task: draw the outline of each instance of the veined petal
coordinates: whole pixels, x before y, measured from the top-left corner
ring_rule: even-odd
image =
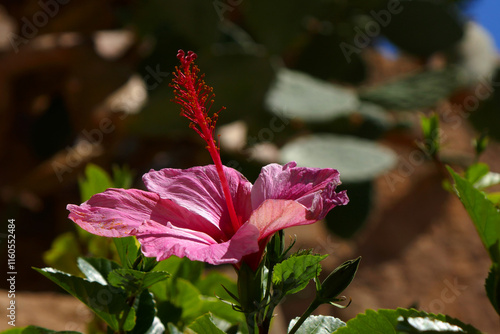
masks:
[[[133,189],[126,190],[122,189],[109,189],[104,192],[95,195],[79,206],[70,204],[66,207],[70,212],[69,218],[81,227],[91,233],[108,237],[123,237],[131,235],[132,230],[137,229],[146,221],[154,221],[161,225],[169,224],[178,228],[187,228],[207,235],[212,239],[223,241],[229,239],[215,226],[202,217],[178,205],[172,201],[160,198],[156,193]]]
[[[249,219],[248,224],[255,226],[260,232],[259,240],[264,239],[278,231],[289,227],[303,225],[311,224],[317,221],[316,217],[311,215],[308,209],[304,206],[296,201],[290,200],[269,199],[264,201],[252,214]]]
[[[253,226],[247,226],[238,230],[229,241],[218,243],[208,240],[203,234],[185,229],[180,229],[169,225],[165,226],[149,220],[132,232],[137,238],[141,244],[143,254],[148,257],[156,257],[159,262],[173,255],[180,257],[188,257],[190,260],[206,262],[214,265],[230,263],[237,263],[241,260],[243,256],[257,252],[259,248],[258,243],[259,231]]]
[[[314,209],[312,206],[317,196],[324,200],[330,199],[339,205],[346,204],[345,199],[348,197],[344,194],[342,198],[336,199],[335,187],[341,183],[338,171],[334,169],[328,169],[297,167],[295,162],[291,162],[283,166],[276,164],[270,164],[262,168],[262,170],[252,189],[252,207],[256,208],[267,199],[276,199],[295,200],[301,203],[310,209]],[[324,194],[321,194],[327,187],[328,191]]]
[[[164,169],[157,171],[151,171],[143,176],[143,180],[148,190],[159,194],[162,198],[169,199],[181,206],[203,217],[212,224],[216,226],[228,236],[232,235],[233,231],[229,216],[225,199],[218,175],[214,165],[195,167],[183,170],[179,169]],[[236,212],[241,223],[244,223],[249,217],[251,210],[250,194],[252,185],[246,178],[237,171],[231,168],[224,167],[224,171],[226,175]]]
[[[155,194],[135,189],[126,190],[122,189],[109,189],[104,192],[94,195],[87,201],[79,205],[68,204],[66,209],[70,211],[69,218],[85,230],[91,233],[102,236],[111,237],[121,237],[128,236],[131,230],[137,227],[144,221],[150,219],[151,212],[158,202],[159,196]]]

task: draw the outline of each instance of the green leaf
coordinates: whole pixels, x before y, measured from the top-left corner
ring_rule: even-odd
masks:
[[[178,278],[174,284],[175,294],[171,298],[170,302],[174,305],[178,307],[182,310],[181,318],[186,322],[190,322],[202,314],[201,309],[202,305],[199,290],[190,282],[184,279]]]
[[[478,158],[486,149],[489,143],[489,138],[486,133],[487,132],[483,130],[483,131],[474,141],[474,146],[476,154],[476,158]]]
[[[422,72],[414,74],[414,75],[362,91],[359,94],[361,100],[376,103],[388,109],[401,110],[412,110],[436,106],[435,105],[440,101],[450,96],[457,88],[461,86],[460,80],[458,80],[458,71],[454,68],[448,68],[443,70]]]
[[[228,277],[221,273],[216,271],[211,271],[204,277],[194,284],[203,295],[210,296],[210,297],[217,296],[225,299],[227,298],[231,298],[227,293],[223,286],[227,289],[234,294],[237,294],[237,287],[236,283]]]
[[[396,329],[400,320],[411,318],[427,318],[431,320],[438,320],[458,327],[468,334],[481,334],[481,332],[473,327],[449,316],[440,314],[436,315],[413,309],[405,309],[399,308],[395,310],[383,309],[377,311],[369,310],[362,314],[358,314],[355,318],[348,321],[345,326],[338,329],[334,334],[363,334],[370,333],[397,334],[400,332]]]
[[[326,255],[301,255],[297,256],[293,256],[274,266],[272,281],[275,286],[275,289],[280,289],[280,295],[283,296],[296,293],[305,288],[311,279],[315,278],[321,270],[320,262],[328,256]]]
[[[265,102],[267,109],[273,112],[289,118],[298,118],[310,122],[322,122],[332,120],[336,118],[356,111],[359,107],[360,102],[352,91],[341,86],[332,84],[328,82],[314,78],[304,73],[291,70],[282,67],[278,72],[274,83],[268,92]]]
[[[168,333],[173,334],[182,334],[182,330],[181,332],[176,326],[171,323],[168,323]]]
[[[127,269],[131,269],[133,264],[135,261],[139,253],[139,246],[134,236],[128,236],[130,237],[118,238],[113,238],[113,241],[116,247],[122,266]]]
[[[422,143],[422,147],[430,156],[434,157],[438,154],[440,146],[439,127],[439,116],[435,113],[434,113],[428,117],[422,115],[420,119],[421,121],[421,126],[424,137],[424,143]]]
[[[391,114],[379,105],[369,102],[361,102],[359,109],[357,110],[357,114],[361,117],[362,123],[359,125],[354,121],[359,128],[355,135],[365,138],[377,138],[391,129],[401,126],[404,126],[403,123],[398,123]],[[352,120],[350,124],[353,124]]]
[[[147,331],[142,333],[149,334],[161,334],[165,333],[165,327],[164,325],[158,317],[154,317],[153,322]],[[169,326],[169,331],[168,333],[172,334],[176,334],[177,332],[172,331]],[[131,333],[134,334],[136,333]]]
[[[477,163],[468,167],[465,173],[465,179],[469,181],[470,183],[474,184],[479,181],[488,174],[490,169],[488,165],[484,163]]]
[[[103,285],[108,285],[107,278],[110,272],[121,267],[114,261],[102,258],[92,258],[78,258],[77,262],[79,268],[86,277],[88,281],[93,282],[97,282]]]
[[[161,323],[158,318],[155,317],[156,313],[155,302],[152,295],[149,291],[145,290],[140,295],[136,300],[134,304],[134,308],[136,309],[136,323],[133,329],[130,334],[143,334],[148,332],[148,330],[157,332],[161,329],[163,329],[160,333],[164,331],[164,327]],[[155,324],[155,319],[158,321]]]
[[[225,332],[220,329],[215,325],[214,320],[211,314],[206,314],[198,318],[191,324],[190,324],[188,328],[192,330],[196,333],[205,334],[225,334]]]
[[[500,268],[498,263],[493,263],[490,269],[490,271],[485,282],[485,286],[486,292],[491,304],[500,316]]]
[[[500,212],[491,201],[488,200],[484,193],[475,188],[471,183],[457,174],[449,167],[447,167],[455,182],[455,188],[458,196],[472,220],[485,247],[488,251],[493,262],[498,263],[500,259],[500,248],[499,244],[500,234]]]
[[[85,178],[79,178],[79,184],[81,200],[86,201],[93,195],[104,191],[109,188],[113,187],[113,183],[108,173],[104,169],[94,164],[88,163],[85,169]]]
[[[192,282],[195,282],[199,280],[203,272],[204,267],[204,263],[197,261],[192,261],[187,258],[179,258],[175,256],[172,256],[167,259],[160,262],[155,266],[154,271],[164,271],[168,272],[172,275],[172,279],[181,278],[185,279]]]
[[[286,163],[290,161],[296,161],[299,166],[322,168],[336,168],[340,173],[342,183],[361,182],[371,180],[394,166],[397,160],[395,153],[391,150],[375,142],[359,138],[347,136],[340,136],[329,134],[317,134],[308,136],[301,137],[286,144],[281,150],[281,162]]]
[[[126,331],[132,331],[135,326],[137,317],[136,314],[136,310],[134,307],[130,307],[125,305],[122,305],[126,308],[120,313],[119,318],[119,323],[125,332]],[[124,321],[123,317],[126,317]]]
[[[51,248],[43,254],[43,260],[47,265],[67,272],[76,276],[79,272],[78,268],[76,264],[76,259],[81,255],[81,251],[79,247],[79,243],[74,232],[67,232],[57,236],[52,243]]]
[[[80,332],[72,331],[57,331],[44,328],[37,326],[25,326],[27,327],[18,328],[14,328],[1,332],[4,334],[81,334]]]
[[[244,313],[235,311],[231,305],[215,297],[211,297],[203,295],[200,296],[201,302],[200,313],[202,314],[210,312],[215,316],[231,324],[241,323],[242,324],[245,322]]]
[[[243,261],[238,273],[238,280],[237,284],[238,288],[238,303],[242,310],[247,315],[258,311],[258,306],[261,302],[264,294],[264,285],[265,267],[261,264],[256,271],[252,269]]]
[[[170,302],[171,299],[174,298],[177,292],[176,283],[176,279],[185,279],[193,284],[196,284],[200,278],[203,271],[204,265],[203,263],[196,261],[192,261],[186,258],[181,258],[174,256],[172,256],[167,259],[160,262],[153,268],[153,271],[164,271],[170,273],[170,278],[161,284],[157,284],[151,287],[149,291],[153,292],[157,301],[161,301]]]
[[[481,178],[476,182],[474,183],[474,187],[480,190],[488,188],[492,186],[500,184],[500,173],[489,172]]]
[[[120,167],[116,165],[112,167],[113,177],[113,187],[118,188],[128,189],[131,187],[133,180],[134,173],[132,172],[128,166],[124,166]]]
[[[128,316],[135,316],[126,303],[126,295],[123,290],[114,287],[109,285],[103,285],[95,281],[94,282],[78,277],[72,276],[66,273],[50,268],[33,268],[37,271],[54,282],[86,305],[110,326],[114,330],[119,330],[119,321],[123,311],[130,311]],[[131,323],[127,321],[126,323]]]
[[[426,317],[412,317],[406,318],[400,317],[398,319],[397,330],[407,333],[417,334],[420,333],[436,334],[441,333],[447,333],[451,334],[456,333],[467,333],[462,329],[455,325],[450,324],[446,322]]]
[[[170,274],[162,271],[146,272],[130,269],[116,269],[109,273],[107,278],[110,284],[116,287],[122,288],[130,294],[128,295],[136,295],[151,286],[155,284],[168,278]]]
[[[329,316],[315,316],[313,315],[308,317],[295,333],[298,334],[328,334],[332,333],[338,329],[347,325],[342,321],[340,319]],[[289,332],[299,319],[298,317],[291,320],[288,329]]]
[[[490,200],[496,207],[500,206],[500,192],[495,192],[491,193],[488,193],[487,196],[488,200]]]

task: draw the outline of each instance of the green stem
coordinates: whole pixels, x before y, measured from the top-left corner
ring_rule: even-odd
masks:
[[[259,334],[267,334],[269,332],[270,324],[272,317],[266,317],[262,323],[259,327]]]
[[[129,307],[127,308],[122,316],[119,321],[119,328],[117,333],[121,334],[126,332],[125,331],[123,328],[124,325],[129,313],[130,313],[131,308],[132,308],[135,301],[136,296],[131,296],[133,297],[130,297],[127,303],[127,304]]]
[[[268,298],[270,299],[270,300],[268,305],[266,309],[264,319],[261,325],[269,330],[275,307],[281,302],[282,298],[283,297],[277,296],[272,296]]]
[[[255,330],[257,329],[256,321],[254,312],[250,313],[246,313],[245,316],[249,334],[256,334]],[[259,331],[260,333],[260,328]]]
[[[294,334],[308,317],[309,317],[316,308],[322,304],[316,300],[314,300],[308,308],[302,315],[298,321],[296,322],[294,326],[288,334]]]

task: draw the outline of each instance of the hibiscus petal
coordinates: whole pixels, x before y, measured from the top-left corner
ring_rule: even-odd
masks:
[[[173,255],[180,257],[185,257],[195,261],[201,261],[215,265],[231,263],[237,263],[241,260],[243,256],[257,252],[259,248],[258,243],[259,231],[253,226],[246,226],[239,229],[236,233],[229,241],[218,243],[205,239],[203,235],[198,232],[162,225],[152,221],[148,221],[133,231],[140,243],[143,254],[148,257],[156,257],[159,262]]]
[[[66,207],[70,212],[69,218],[81,227],[91,233],[108,237],[122,237],[131,235],[131,231],[139,227],[143,222],[152,220],[162,225],[170,224],[179,228],[189,228],[206,235],[207,239],[224,240],[228,239],[222,232],[199,215],[195,214],[171,201],[160,198],[159,194],[133,189],[128,190],[120,189],[109,189],[104,192],[94,195],[86,202],[79,206],[71,204]]]
[[[227,235],[231,235],[233,230],[230,220],[225,199],[219,178],[216,169],[214,165],[195,167],[183,170],[179,169],[164,169],[157,171],[151,171],[143,176],[143,180],[148,190],[157,193],[163,198],[169,199],[181,206],[203,217],[212,224],[218,227]],[[248,218],[251,211],[250,194],[252,185],[246,178],[237,171],[231,168],[225,167],[224,170],[229,186],[236,212],[240,219],[240,223],[244,223]]]
[[[341,184],[338,171],[334,169],[328,169],[297,167],[295,162],[291,162],[283,166],[276,164],[271,164],[263,167],[259,176],[252,189],[252,206],[255,208],[262,204],[266,199],[276,199],[295,200],[307,207],[310,210],[316,212],[319,210],[320,219],[324,217],[328,211],[336,205],[344,205],[349,201],[345,192],[335,193],[335,189],[337,185]]]
[[[255,226],[260,232],[259,240],[263,240],[274,233],[278,231],[289,227],[302,225],[311,224],[317,221],[316,217],[310,214],[310,211],[304,206],[296,201],[290,200],[279,200],[269,199],[271,200],[266,200],[253,212],[248,222],[248,224]]]
[[[94,234],[109,237],[121,237],[128,236],[131,230],[137,227],[144,221],[149,219],[152,211],[159,199],[158,195],[138,190],[109,189],[104,192],[94,195],[90,199],[79,206],[71,204],[67,205],[67,209],[70,211],[69,218],[85,230]]]

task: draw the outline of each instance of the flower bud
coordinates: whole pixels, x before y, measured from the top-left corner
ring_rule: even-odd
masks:
[[[318,289],[316,299],[322,303],[329,303],[335,300],[349,285],[352,281],[357,271],[361,257],[357,257],[359,258],[353,260],[349,260],[345,262],[336,268],[321,284],[320,288]]]

